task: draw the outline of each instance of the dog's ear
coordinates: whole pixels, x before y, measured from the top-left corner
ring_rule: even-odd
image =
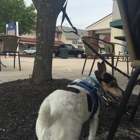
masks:
[[[97,64],[98,70],[98,74],[102,77],[106,72],[106,66],[104,62],[102,60],[101,64],[99,61]]]

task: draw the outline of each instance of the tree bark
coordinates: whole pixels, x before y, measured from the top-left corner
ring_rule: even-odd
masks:
[[[37,42],[36,54],[34,64],[33,74],[31,80],[36,84],[40,84],[43,82],[45,82],[52,79],[52,56],[54,44],[56,23],[57,18],[64,4],[65,0],[33,0],[33,2],[37,10],[37,19],[36,38],[36,44]]]

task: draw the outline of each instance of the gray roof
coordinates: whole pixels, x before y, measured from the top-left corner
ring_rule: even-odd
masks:
[[[66,32],[64,32],[64,31],[74,31],[71,27],[65,27],[65,26],[62,26],[63,30],[61,29],[61,26],[58,26],[58,27],[65,34],[66,39],[76,40],[79,39],[79,36],[73,33],[66,33]],[[88,32],[86,30],[83,30],[83,29],[77,29],[78,33],[80,36],[88,36]],[[63,30],[65,30],[63,31]]]

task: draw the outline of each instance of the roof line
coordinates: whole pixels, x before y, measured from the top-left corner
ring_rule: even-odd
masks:
[[[86,29],[95,24],[108,17],[113,14],[111,12],[110,14],[104,17],[92,24],[87,27],[86,28]]]

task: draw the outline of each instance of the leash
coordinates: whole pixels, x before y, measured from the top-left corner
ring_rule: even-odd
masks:
[[[129,106],[125,109],[120,108],[119,106],[112,102],[113,101],[109,98],[105,97],[103,93],[98,90],[97,89],[97,94],[103,98],[107,106],[109,106],[116,110],[119,114],[123,114],[128,113],[126,114],[130,115],[128,111],[129,111],[134,108],[140,105],[140,99],[137,101],[135,105],[131,106]]]
[[[78,33],[77,29],[75,28],[77,27],[74,27],[69,18],[66,12],[66,8],[68,1],[69,0],[67,0],[65,4],[62,9],[63,17],[62,15],[61,28],[62,30],[67,33],[73,33],[79,36],[80,36]],[[64,23],[65,17],[73,29],[75,31],[64,31],[62,27],[63,21]]]

